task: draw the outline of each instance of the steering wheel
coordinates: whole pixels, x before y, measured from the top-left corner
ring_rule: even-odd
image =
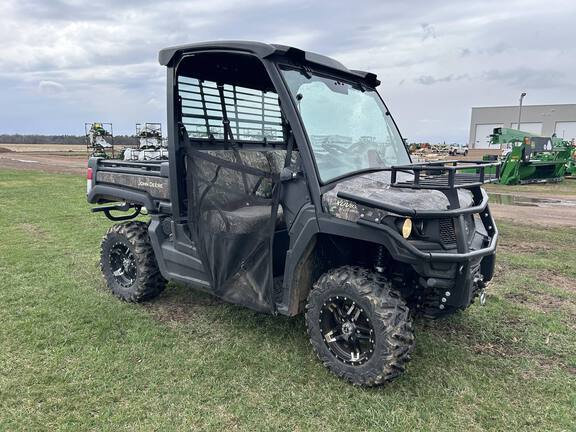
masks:
[[[341,145],[327,142],[323,142],[322,144],[321,142],[321,146],[328,151],[335,150],[341,153],[346,153],[348,149],[348,148],[345,147]]]
[[[353,158],[347,157],[342,157],[345,155],[343,147],[337,145],[333,145],[333,149],[323,145],[322,147],[328,152],[318,153],[315,156],[318,164],[326,164],[330,166],[342,166],[342,165],[350,167],[351,169],[355,169],[356,165],[354,162]]]
[[[377,146],[375,143],[372,143],[364,141],[358,141],[346,149],[349,151],[355,151],[360,148],[364,147],[366,152],[370,151],[371,150],[376,150]]]

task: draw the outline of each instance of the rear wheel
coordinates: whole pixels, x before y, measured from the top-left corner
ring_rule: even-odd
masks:
[[[413,323],[409,309],[399,293],[392,288],[390,282],[381,276],[359,267],[346,266],[331,270],[320,277],[309,295],[306,310],[306,322],[311,343],[318,357],[331,372],[357,385],[370,386],[380,385],[397,377],[404,371],[414,345]]]
[[[110,228],[102,240],[100,266],[108,287],[115,295],[123,300],[131,302],[137,302],[153,298],[165,288],[166,280],[161,276],[149,238],[147,224],[133,221],[114,225]]]

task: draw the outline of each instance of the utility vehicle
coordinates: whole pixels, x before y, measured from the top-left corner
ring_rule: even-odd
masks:
[[[452,144],[454,145],[451,145],[448,152],[450,156],[456,156],[460,155],[467,156],[469,151],[469,149],[467,145],[461,146],[463,145],[456,144]]]
[[[498,178],[498,169],[488,175],[484,168],[497,165],[489,162],[448,162],[412,164],[397,126],[375,88],[380,84],[375,74],[349,69],[331,58],[287,46],[237,41],[221,41],[172,47],[160,51],[159,62],[167,68],[168,161],[126,161],[91,158],[88,164],[88,202],[101,205],[91,209],[119,222],[109,229],[101,244],[101,270],[113,294],[131,303],[158,296],[168,279],[201,289],[225,300],[262,312],[292,316],[303,313],[314,352],[329,370],[354,384],[368,386],[383,384],[403,373],[414,345],[414,316],[440,317],[468,307],[493,276],[498,233],[480,185]],[[133,221],[145,208],[148,222]]]

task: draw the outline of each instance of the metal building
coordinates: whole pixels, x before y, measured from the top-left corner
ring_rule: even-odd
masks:
[[[576,104],[559,104],[557,105],[523,105],[521,115],[521,130],[546,136],[556,133],[558,137],[562,137],[567,140],[576,139]],[[500,107],[472,107],[469,141],[470,148],[489,148],[489,136],[495,127],[518,128],[519,106],[502,106]]]

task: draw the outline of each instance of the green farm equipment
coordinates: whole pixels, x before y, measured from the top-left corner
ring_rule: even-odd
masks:
[[[501,170],[500,183],[507,185],[552,182],[559,182],[563,180],[568,165],[571,159],[572,147],[569,142],[555,136],[545,137],[509,128],[495,128],[489,142],[493,145],[499,145],[507,150],[503,157]]]
[[[568,161],[566,165],[566,171],[565,173],[566,177],[575,178],[576,176],[576,146],[572,144],[571,152],[571,156]]]

